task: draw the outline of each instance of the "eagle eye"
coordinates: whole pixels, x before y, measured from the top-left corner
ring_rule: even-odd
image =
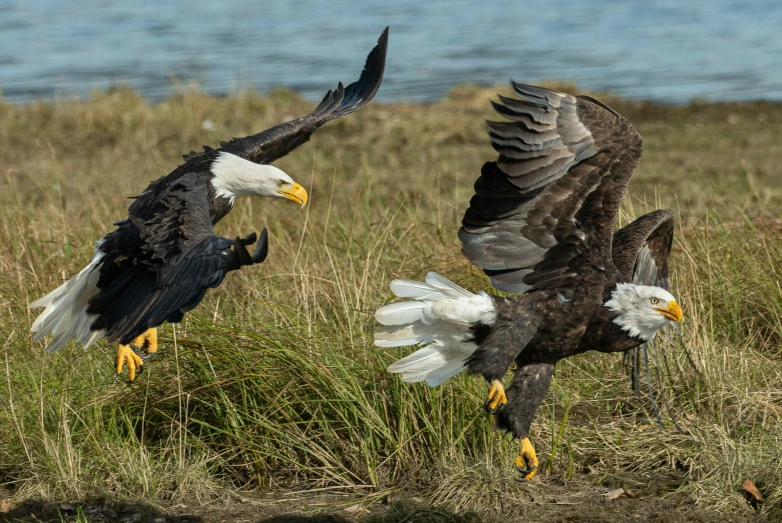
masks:
[[[660,300],[658,298],[654,297],[650,299],[650,301],[652,305],[656,305],[660,303]]]
[[[286,182],[284,180],[280,180],[277,182],[277,186],[280,188],[284,187],[286,184]]]

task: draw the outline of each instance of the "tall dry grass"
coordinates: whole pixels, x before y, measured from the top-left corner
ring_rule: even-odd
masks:
[[[283,90],[265,98],[246,94],[223,100],[188,92],[153,107],[122,89],[80,103],[44,102],[22,106],[0,105],[0,433],[0,483],[15,486],[16,496],[55,499],[108,495],[158,502],[208,500],[231,488],[348,489],[378,497],[403,486],[423,491],[430,500],[456,507],[506,511],[517,502],[520,486],[512,481],[515,445],[493,432],[481,408],[484,386],[477,378],[459,376],[438,389],[403,384],[383,369],[402,352],[372,347],[373,311],[389,299],[388,280],[398,276],[416,278],[433,269],[472,290],[486,288],[486,279],[460,256],[455,232],[482,162],[493,154],[484,133],[488,92],[462,87],[436,105],[375,104],[318,132],[313,141],[277,164],[310,189],[311,202],[303,211],[284,201],[243,199],[217,231],[227,237],[269,227],[270,256],[265,264],[232,275],[178,326],[161,328],[161,352],[131,387],[112,373],[113,348],[103,343],[88,352],[72,345],[52,357],[31,342],[29,302],[67,279],[90,259],[93,242],[123,216],[130,197],[179,163],[180,154],[231,136],[248,134],[308,111],[312,105]],[[633,396],[621,358],[590,353],[562,362],[532,432],[544,464],[543,483],[598,483],[614,476],[667,478],[661,492],[684,491],[695,501],[726,513],[749,509],[738,487],[744,478],[752,478],[767,498],[761,509],[769,513],[782,507],[780,448],[782,294],[780,290],[782,179],[777,163],[782,127],[782,107],[770,104],[661,106],[610,101],[639,126],[647,151],[631,186],[623,222],[658,206],[673,208],[679,217],[672,263],[674,292],[686,309],[681,338],[658,342],[659,368],[666,353],[672,373],[660,373],[667,395],[660,402],[678,418],[683,431],[655,425],[648,400]],[[700,375],[688,368],[682,343],[691,351]]]

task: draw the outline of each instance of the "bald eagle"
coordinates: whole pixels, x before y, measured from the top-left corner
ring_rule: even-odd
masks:
[[[31,308],[46,307],[31,326],[36,343],[49,334],[53,336],[46,348],[49,352],[59,351],[72,337],[87,347],[103,338],[119,344],[115,362],[118,374],[127,363],[131,382],[142,367],[143,358],[157,351],[156,328],[164,322],[177,323],[201,301],[207,289],[219,286],[226,274],[243,266],[263,262],[267,253],[267,235],[264,229],[252,256],[245,248],[257,239],[255,233],[233,240],[218,236],[213,226],[232,209],[236,196],[253,195],[285,198],[303,206],[307,201],[307,192],[285,172],[269,164],[308,141],[313,133],[328,121],[348,115],[368,103],[378,91],[383,77],[388,37],[387,27],[368,56],[359,80],[344,88],[342,84],[327,93],[315,110],[308,115],[276,126],[257,134],[224,142],[216,149],[205,146],[203,152],[184,155],[185,162],[167,175],[151,183],[129,207],[127,219],[116,223],[116,229],[97,241],[93,258],[77,275],[44,297],[30,304]],[[132,347],[145,350],[142,355]]]
[[[615,223],[625,190],[642,153],[642,139],[630,122],[607,106],[587,96],[574,96],[524,84],[512,83],[519,98],[502,98],[492,106],[507,120],[487,122],[492,145],[499,154],[497,161],[485,162],[458,234],[464,256],[487,274],[493,287],[519,296],[507,297],[470,292],[431,272],[424,282],[394,279],[389,287],[397,297],[413,299],[384,306],[376,312],[376,320],[384,326],[375,333],[375,346],[384,347],[423,345],[419,350],[392,364],[387,371],[401,374],[403,380],[437,386],[464,369],[484,377],[490,387],[484,408],[494,416],[495,427],[509,432],[522,443],[514,463],[524,481],[534,477],[539,462],[528,436],[533,418],[548,390],[557,361],[586,351],[619,352],[635,350],[652,339],[659,330],[682,320],[682,310],[669,291],[667,260],[673,237],[673,215],[664,209],[651,212],[614,233]],[[507,391],[502,384],[503,375],[514,361],[517,367]]]

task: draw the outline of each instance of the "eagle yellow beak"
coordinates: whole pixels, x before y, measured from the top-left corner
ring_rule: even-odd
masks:
[[[303,207],[308,201],[308,196],[306,190],[298,183],[294,182],[290,188],[285,189],[281,189],[277,191],[278,194],[299,204]]]
[[[670,301],[667,308],[656,308],[655,310],[660,313],[668,319],[677,323],[681,321],[683,314],[682,308],[674,301]]]

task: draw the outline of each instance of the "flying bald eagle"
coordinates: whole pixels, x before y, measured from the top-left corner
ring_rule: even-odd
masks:
[[[345,88],[340,83],[336,89],[328,92],[313,112],[306,116],[281,124],[255,135],[222,142],[217,150],[205,146],[203,152],[184,155],[185,162],[168,175],[152,182],[128,208],[128,218],[115,224],[117,228],[98,241],[91,262],[74,277],[46,296],[30,304],[30,308],[47,307],[33,323],[34,341],[38,342],[51,333],[53,337],[46,347],[49,352],[58,351],[73,337],[87,347],[102,338],[119,344],[116,359],[117,373],[127,364],[131,381],[142,367],[143,359],[132,347],[144,348],[146,357],[157,350],[156,328],[164,322],[176,323],[200,302],[208,288],[217,287],[229,271],[264,261],[267,251],[267,237],[265,229],[252,256],[245,248],[257,239],[255,233],[232,240],[217,235],[213,226],[230,211],[237,196],[254,195],[287,198],[303,206],[307,201],[307,192],[286,173],[270,164],[306,142],[317,129],[329,121],[352,113],[372,100],[382,81],[389,33],[386,27],[368,58],[359,79]]]
[[[673,214],[664,210],[653,211],[614,233],[615,221],[627,186],[642,153],[642,138],[630,122],[602,103],[587,96],[574,96],[528,85],[512,83],[520,99],[501,97],[493,108],[508,121],[488,122],[489,135],[499,158],[484,165],[458,235],[466,259],[483,269],[496,289],[521,295],[507,298],[482,293],[474,294],[431,272],[424,282],[392,280],[390,288],[397,297],[413,299],[379,308],[375,319],[384,326],[375,333],[375,344],[381,348],[424,344],[418,351],[392,364],[388,369],[407,382],[425,381],[436,387],[465,368],[486,378],[490,390],[484,408],[494,415],[495,425],[521,440],[519,453],[514,462],[523,480],[534,477],[539,462],[528,436],[533,418],[548,390],[557,361],[586,351],[617,352],[635,350],[652,339],[658,330],[681,321],[682,311],[669,291],[667,260],[673,237]],[[517,367],[507,391],[500,380],[514,360]]]

